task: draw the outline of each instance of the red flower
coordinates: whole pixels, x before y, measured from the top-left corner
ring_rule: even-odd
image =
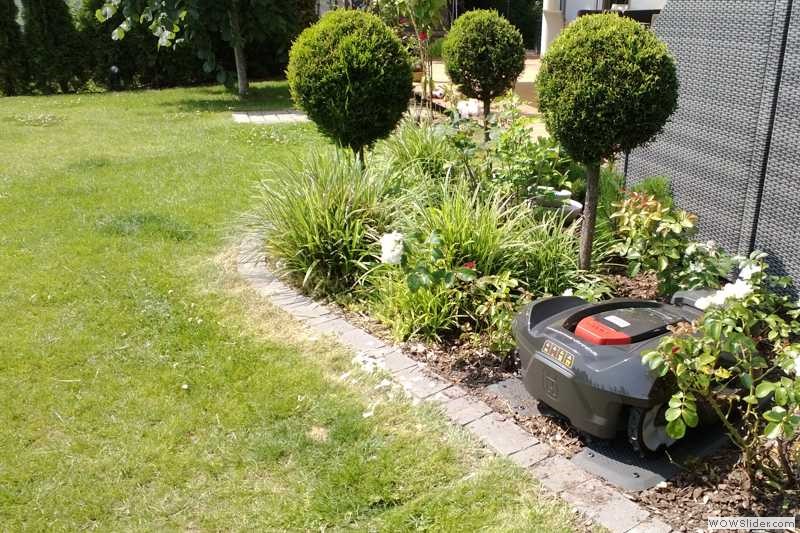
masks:
[[[425,31],[420,31],[418,34],[419,40],[425,42],[423,41],[427,41],[428,37],[427,32]]]
[[[463,267],[468,269],[475,270],[476,266],[476,262],[474,261],[469,261],[463,265]]]

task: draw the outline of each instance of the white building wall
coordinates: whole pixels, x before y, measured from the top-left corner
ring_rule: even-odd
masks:
[[[541,49],[539,53],[544,54],[552,41],[556,38],[565,25],[575,20],[580,10],[592,10],[599,9],[602,5],[602,0],[543,0],[543,7]],[[629,0],[629,10],[648,10],[663,9],[667,0]]]

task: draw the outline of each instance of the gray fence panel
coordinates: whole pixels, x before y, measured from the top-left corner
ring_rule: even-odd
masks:
[[[635,183],[648,176],[663,175],[671,178],[677,204],[700,216],[700,237],[714,239],[731,252],[745,252],[749,246],[767,142],[782,34],[782,26],[775,22],[785,19],[788,0],[705,0],[669,0],[654,24],[654,31],[666,42],[677,61],[680,85],[679,107],[662,134],[652,143],[631,153],[628,160],[628,183]]]
[[[775,266],[784,274],[792,275],[796,286],[800,283],[800,2],[795,0],[786,38],[786,45],[779,88],[777,94],[772,134],[769,149],[762,198],[757,220],[754,248],[766,251],[775,258]]]

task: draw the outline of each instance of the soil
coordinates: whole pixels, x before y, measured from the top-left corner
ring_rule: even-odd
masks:
[[[615,287],[615,295],[619,297],[643,299],[658,299],[658,280],[655,272],[644,272],[632,278],[621,275],[614,275],[609,278]]]
[[[683,465],[685,470],[673,479],[654,488],[637,493],[626,493],[630,499],[639,503],[678,531],[705,531],[708,516],[795,516],[800,514],[800,493],[781,496],[775,491],[754,490],[750,493],[748,478],[740,462],[740,454],[734,447],[730,446],[713,455],[702,459],[695,464]],[[514,355],[503,358],[454,338],[441,343],[406,342],[400,346],[409,357],[425,363],[431,370],[445,378],[466,388],[485,401],[495,410],[514,420],[558,453],[569,458],[584,448],[584,437],[564,419],[548,414],[525,416],[511,409],[508,403],[487,389],[488,385],[519,375],[519,359]],[[651,299],[656,297],[658,281],[653,275],[642,274],[634,278],[614,276],[618,296],[623,297]],[[392,342],[391,331],[367,315],[349,310],[341,310],[348,320],[385,341]]]

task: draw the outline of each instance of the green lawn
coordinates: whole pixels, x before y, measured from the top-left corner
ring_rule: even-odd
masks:
[[[230,118],[230,108],[286,108],[290,100],[284,83],[259,84],[253,100],[243,105],[217,87],[131,93],[0,99],[0,523],[1,530],[326,530],[428,530],[569,531],[576,527],[567,508],[543,497],[523,471],[485,454],[461,432],[450,428],[438,415],[373,388],[379,377],[340,378],[350,367],[350,355],[330,341],[305,341],[298,326],[250,292],[235,275],[235,247],[254,183],[275,164],[293,164],[300,153],[323,142],[310,125],[260,126],[235,125]]]

